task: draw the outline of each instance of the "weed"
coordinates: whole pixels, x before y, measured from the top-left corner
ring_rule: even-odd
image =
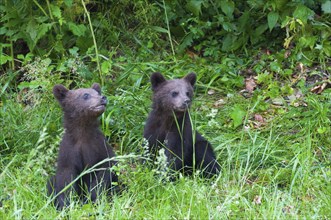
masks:
[[[118,219],[256,219],[327,219],[331,218],[331,171],[330,137],[331,99],[329,86],[330,76],[330,1],[319,2],[315,1],[185,1],[126,1],[88,2],[76,0],[70,1],[15,1],[7,0],[0,6],[0,127],[0,219],[53,219],[60,218],[79,219],[83,218]],[[51,93],[53,85],[62,83],[71,88],[89,85],[95,81],[102,82],[109,104],[101,119],[102,129],[118,155],[119,164],[114,168],[126,186],[122,193],[109,198],[104,194],[94,203],[81,204],[73,197],[69,207],[59,212],[53,207],[51,198],[46,196],[46,183],[48,176],[54,172],[55,160],[61,135],[61,113]],[[195,126],[212,144],[221,167],[221,174],[211,182],[197,176],[180,178],[175,182],[164,181],[164,156],[161,151],[157,161],[157,170],[140,162],[147,157],[142,138],[143,128],[150,106],[149,74],[156,71],[164,72],[172,78],[177,78],[188,72],[197,72],[196,96],[190,113]],[[247,79],[255,84],[246,95]],[[318,96],[310,90],[321,84]]]

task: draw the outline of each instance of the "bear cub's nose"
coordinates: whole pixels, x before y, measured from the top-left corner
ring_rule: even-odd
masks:
[[[107,100],[106,96],[102,96],[101,100],[101,104],[107,105],[105,104],[107,104]]]
[[[185,105],[189,105],[191,102],[191,100],[190,99],[186,99],[184,102]]]

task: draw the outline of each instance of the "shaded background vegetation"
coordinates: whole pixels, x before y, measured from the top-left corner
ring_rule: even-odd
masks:
[[[230,53],[242,54],[250,56],[247,51],[254,48],[276,51],[287,49],[291,51],[289,55],[292,59],[306,63],[311,64],[327,60],[331,54],[330,35],[330,1],[263,1],[259,0],[247,1],[209,1],[205,0],[181,1],[82,1],[73,0],[59,1],[11,1],[7,0],[2,3],[0,11],[1,15],[1,27],[0,31],[2,60],[1,58],[2,71],[18,69],[22,63],[26,62],[37,56],[48,56],[55,64],[62,64],[66,58],[78,53],[93,62],[102,61],[102,57],[96,57],[95,50],[109,58],[113,56],[131,56],[138,54],[144,58],[155,54],[160,55],[155,51],[172,52],[179,54],[184,54],[188,51],[197,55],[217,60]]]
[[[193,106],[195,127],[211,140],[223,169],[217,186],[211,189],[199,182],[181,181],[176,188],[171,185],[154,185],[153,174],[138,167],[138,171],[122,176],[131,188],[128,194],[116,199],[113,209],[125,207],[124,218],[163,217],[175,210],[174,218],[186,218],[185,210],[198,210],[190,216],[194,218],[209,216],[214,218],[227,217],[261,217],[265,218],[314,216],[319,217],[330,217],[331,175],[330,167],[331,153],[330,124],[331,86],[330,78],[331,64],[331,1],[296,0],[242,1],[220,0],[200,0],[150,1],[146,0],[100,1],[59,0],[54,1],[20,0],[3,0],[0,4],[0,105],[1,109],[0,164],[0,208],[6,216],[32,218],[50,216],[39,210],[50,209],[44,205],[46,196],[40,191],[49,175],[54,172],[55,159],[62,131],[60,110],[51,93],[53,85],[61,83],[70,88],[89,87],[94,81],[102,84],[104,94],[109,98],[109,106],[101,119],[102,128],[119,155],[135,152],[141,145],[142,130],[150,105],[150,95],[149,74],[157,70],[171,78],[180,77],[189,72],[196,72],[198,76],[195,101]],[[192,188],[192,200],[201,200],[209,208],[201,211],[198,204],[193,205],[187,200]],[[259,195],[263,195],[264,200],[259,208],[251,204],[259,205]],[[81,217],[79,208],[72,212],[72,216]],[[182,204],[173,208],[172,200]],[[164,208],[155,207],[161,200]],[[158,210],[153,216],[148,210]],[[16,204],[16,200],[22,203],[22,207]],[[52,210],[52,216],[56,217],[56,211]],[[145,206],[150,208],[140,212]]]

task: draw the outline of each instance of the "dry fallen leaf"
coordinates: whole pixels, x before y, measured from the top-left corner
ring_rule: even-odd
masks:
[[[289,205],[287,206],[286,206],[282,209],[283,213],[289,214],[293,211],[294,207],[295,206]]]
[[[304,63],[299,63],[298,66],[297,66],[300,71],[301,75],[302,74],[305,72],[305,68],[303,64]]]
[[[291,55],[291,51],[290,50],[286,50],[284,54],[284,57],[287,58]]]
[[[245,79],[245,88],[248,92],[252,93],[256,87],[257,85],[254,78],[251,76]]]
[[[196,59],[198,56],[198,54],[193,51],[189,50],[186,51],[186,52],[189,57],[193,59]]]
[[[254,120],[262,123],[265,121],[263,117],[259,114],[255,114],[254,116]]]
[[[275,98],[271,100],[271,101],[273,105],[282,106],[284,105],[284,99],[282,98]]]
[[[215,106],[213,107],[220,107],[220,106],[225,104],[225,103],[224,99],[220,99],[216,101],[215,101],[213,105]]]
[[[215,90],[211,89],[210,90],[209,89],[207,93],[210,95],[211,95],[215,94]]]
[[[267,55],[271,55],[271,51],[269,49],[265,49],[267,50],[265,51]]]
[[[323,83],[316,86],[311,89],[311,92],[318,94],[321,94],[326,88],[330,88],[331,86],[331,82],[323,82]]]

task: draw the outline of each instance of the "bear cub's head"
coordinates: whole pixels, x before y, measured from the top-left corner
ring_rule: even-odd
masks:
[[[176,113],[182,113],[186,111],[190,106],[192,101],[193,93],[193,87],[196,81],[196,77],[195,73],[189,73],[184,77],[180,79],[166,80],[161,73],[156,72],[151,75],[151,81],[153,93],[154,93],[153,98],[153,108],[163,111],[171,113],[173,111]]]
[[[69,114],[68,116],[77,118],[79,117],[92,118],[100,116],[105,110],[107,102],[106,97],[101,95],[101,89],[99,84],[94,83],[91,88],[81,88],[73,90],[69,90],[61,84],[53,86],[53,93],[56,98],[60,104],[65,114]]]

